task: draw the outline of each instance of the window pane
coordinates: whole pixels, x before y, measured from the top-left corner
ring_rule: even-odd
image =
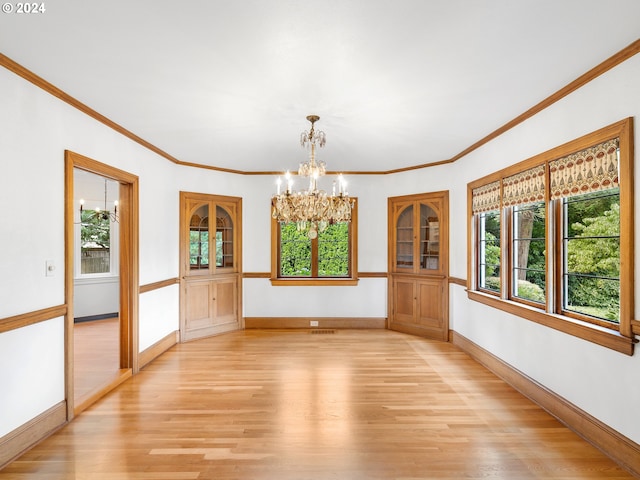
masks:
[[[567,275],[567,285],[568,297],[564,307],[566,310],[584,314],[595,317],[614,323],[619,323],[619,309],[620,305],[619,296],[619,280],[583,276]]]
[[[439,240],[440,236],[439,227],[439,221],[436,210],[427,205],[421,203],[420,208],[420,269],[438,270],[439,266]]]
[[[190,270],[207,269],[209,265],[209,238],[208,205],[202,205],[194,212],[190,219],[189,238],[190,260]]]
[[[512,295],[516,297],[540,303],[544,303],[546,299],[545,294],[545,270],[546,266],[545,235],[545,204],[541,202],[529,205],[513,207],[513,277]]]
[[[306,277],[311,276],[311,241],[308,237],[305,232],[298,231],[296,223],[280,223],[280,276],[301,276]]]
[[[233,267],[233,222],[231,216],[224,208],[217,206],[216,209],[216,267]]]
[[[567,310],[582,313],[615,323],[619,322],[620,284],[620,213],[618,188],[612,190],[563,199],[564,229],[566,233],[563,240],[564,249],[563,276],[563,307]]]
[[[342,277],[349,276],[349,223],[337,223],[329,226],[324,230],[318,233],[318,275],[322,277],[328,276],[333,277]]]
[[[479,249],[479,288],[500,292],[500,256],[501,252],[500,243],[500,219],[499,212],[489,212],[480,214]]]
[[[92,210],[83,210],[81,216],[81,274],[110,273],[110,220],[108,216],[103,216],[99,212]]]

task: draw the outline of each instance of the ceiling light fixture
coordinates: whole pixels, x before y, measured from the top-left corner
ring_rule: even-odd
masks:
[[[301,145],[310,149],[310,160],[299,165],[298,175],[309,179],[308,189],[298,192],[293,191],[293,180],[289,171],[285,173],[286,187],[281,193],[282,181],[278,176],[277,183],[277,192],[272,198],[272,217],[282,223],[297,223],[298,231],[306,231],[309,238],[316,238],[319,231],[325,230],[328,225],[340,222],[350,222],[354,200],[349,198],[346,182],[341,173],[333,183],[332,195],[328,195],[324,190],[318,190],[318,179],[326,174],[326,162],[317,162],[315,156],[316,146],[323,147],[327,141],[324,131],[315,131],[314,125],[320,118],[316,115],[308,115],[307,120],[311,122],[311,128],[309,132],[303,132],[300,137]]]
[[[93,219],[105,221],[109,220],[112,222],[118,222],[119,218],[117,210],[118,204],[118,200],[114,201],[114,211],[110,212],[107,208],[107,179],[104,180],[104,209],[101,210],[100,207],[96,207],[89,216],[87,219],[86,212],[84,218],[88,220]],[[84,199],[80,199],[80,216],[81,222],[83,221],[84,203],[85,203]]]

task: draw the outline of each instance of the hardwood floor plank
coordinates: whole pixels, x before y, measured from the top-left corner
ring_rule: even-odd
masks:
[[[398,480],[479,478],[488,479],[632,479],[626,471],[451,344],[417,338],[397,332],[378,330],[339,330],[330,335],[310,335],[308,331],[248,330],[176,345],[79,416],[66,427],[0,471],[0,480],[101,479],[176,479],[257,480],[394,479]]]

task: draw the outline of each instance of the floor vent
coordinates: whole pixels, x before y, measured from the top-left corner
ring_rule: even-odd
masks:
[[[329,329],[315,329],[310,331],[311,334],[334,334],[335,332],[335,330]]]

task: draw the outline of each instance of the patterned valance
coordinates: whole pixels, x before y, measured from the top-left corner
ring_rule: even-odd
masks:
[[[472,206],[473,214],[501,209],[500,208],[500,181],[496,181],[489,184],[473,189],[472,194]]]
[[[619,139],[616,138],[567,156],[563,158],[549,162],[551,190],[551,199],[557,199],[617,187],[619,175],[618,170],[618,149]]]
[[[545,197],[545,164],[533,168],[505,178],[502,180],[503,188],[503,206],[512,206],[544,201]]]

